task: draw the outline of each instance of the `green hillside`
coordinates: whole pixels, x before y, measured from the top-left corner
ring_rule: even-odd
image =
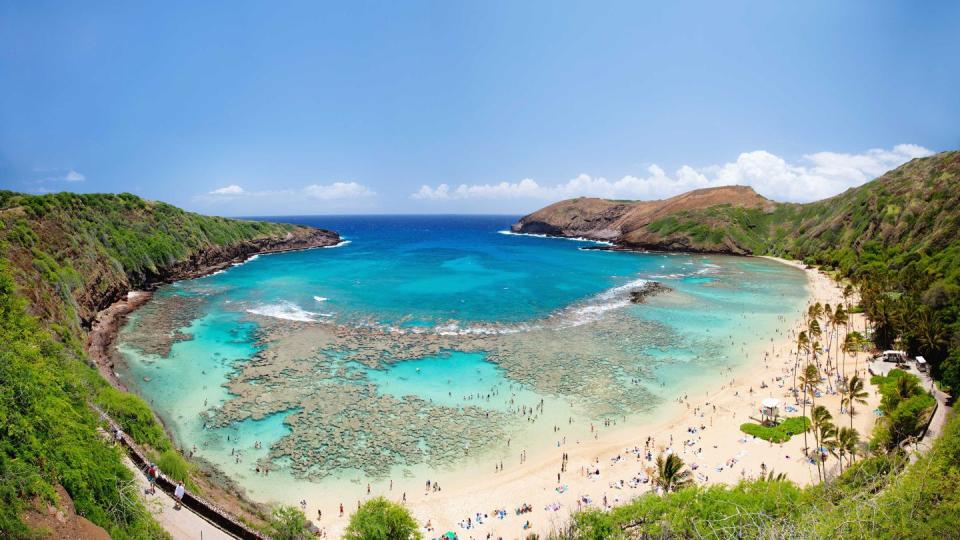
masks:
[[[960,389],[960,152],[954,151],[912,161],[864,185],[828,199],[808,204],[779,204],[771,211],[722,205],[677,213],[649,224],[646,228],[667,235],[679,231],[719,248],[728,237],[754,254],[768,254],[797,259],[836,271],[839,277],[850,279],[860,290],[863,308],[876,324],[876,347],[887,350],[899,339],[912,355],[921,354],[933,363],[934,375],[950,388]]]
[[[875,345],[884,350],[898,342],[913,355],[921,354],[931,362],[934,374],[946,387],[960,390],[960,150],[912,160],[872,181],[831,198],[807,204],[773,203],[742,186],[738,192],[725,187],[701,190],[662,201],[624,203],[594,199],[575,199],[554,204],[521,219],[514,230],[611,240],[624,247],[661,250],[782,256],[821,266],[855,285],[862,298],[861,306],[876,324]],[[693,193],[701,193],[700,202],[681,204]]]
[[[115,538],[159,538],[167,537],[129,490],[131,474],[121,463],[121,450],[103,442],[96,432],[99,420],[89,406],[96,403],[118,418],[127,433],[167,461],[181,461],[145,403],[137,397],[114,390],[88,362],[84,350],[85,332],[97,311],[134,288],[148,286],[162,280],[188,276],[211,265],[222,264],[259,251],[333,244],[339,239],[335,233],[310,228],[200,216],[163,203],[142,200],[132,195],[80,195],[64,193],[36,197],[0,190],[0,343],[0,491],[0,538],[26,538],[33,534],[22,520],[23,512],[36,501],[54,501],[56,485],[62,485],[73,501],[78,514],[107,530]]]

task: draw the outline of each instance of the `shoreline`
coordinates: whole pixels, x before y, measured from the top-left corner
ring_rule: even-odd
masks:
[[[769,375],[768,366],[747,353],[748,360],[730,369],[731,385],[721,385],[720,391],[707,391],[703,400],[692,399],[685,402],[663,404],[663,410],[651,415],[647,421],[608,428],[594,441],[579,442],[574,450],[563,449],[570,455],[569,467],[562,482],[568,486],[567,497],[561,497],[553,490],[560,462],[558,458],[546,457],[489,477],[479,477],[466,488],[447,487],[442,494],[415,494],[405,502],[420,524],[431,523],[437,529],[432,533],[424,531],[428,538],[446,530],[455,530],[464,535],[489,533],[507,538],[521,537],[530,532],[549,533],[568,521],[570,511],[578,508],[570,502],[562,503],[558,511],[547,512],[544,508],[561,498],[570,499],[573,493],[597,492],[597,479],[568,478],[593,463],[604,471],[602,486],[609,480],[606,464],[612,456],[623,454],[625,448],[643,444],[643,436],[651,435],[663,442],[683,425],[701,421],[691,417],[691,402],[703,401],[717,405],[720,413],[710,417],[711,429],[702,431],[708,439],[714,440],[712,427],[713,416],[731,416],[739,421],[729,423],[739,435],[739,422],[750,416],[750,409],[738,392],[747,390],[758,376]],[[133,297],[118,301],[98,315],[97,339],[91,339],[92,349],[103,359],[110,360],[117,333],[128,315],[150,299],[149,293],[133,293]],[[826,276],[797,262],[768,257],[761,257],[801,269],[807,277],[808,302],[823,301],[824,286],[839,295],[836,284]],[[238,485],[231,481],[233,489],[222,483],[228,480],[214,465],[191,460],[200,467],[203,474],[224,494],[240,505],[261,505],[248,496],[237,492]],[[308,518],[333,537],[339,536],[346,524],[346,518],[336,518],[332,508],[324,508],[325,519],[317,521],[312,505],[306,512]],[[473,515],[477,511],[489,514],[492,508],[505,508],[509,514],[502,520],[491,519],[478,529],[465,530],[457,527],[457,522]],[[606,498],[611,505],[625,502],[649,489],[645,484],[638,489],[625,491],[604,488],[602,497],[595,493],[589,494],[595,506]],[[502,504],[504,491],[522,496],[520,503],[532,504],[534,510],[531,514],[514,515],[511,506]],[[803,476],[803,464],[793,464],[793,474],[781,467],[774,467],[775,472],[788,472],[788,477],[803,486],[813,478],[811,466]],[[739,477],[729,475],[730,468],[723,472],[709,474],[708,484],[735,484]],[[791,350],[785,335],[771,341],[776,359],[780,356],[776,351]],[[401,502],[399,485],[397,490],[376,493]],[[759,358],[768,344],[750,343]],[[233,264],[222,264],[201,275],[209,275]],[[110,382],[126,390],[110,369]],[[651,464],[637,460],[640,472]],[[521,526],[529,518],[532,527],[525,531]],[[787,315],[802,320],[802,313]],[[728,430],[717,430],[729,437]],[[691,459],[684,455],[688,465]]]
[[[105,308],[97,312],[88,330],[85,348],[88,362],[93,364],[101,375],[113,388],[125,392],[131,392],[120,378],[114,368],[118,360],[123,361],[116,349],[116,339],[129,316],[153,297],[153,290],[162,285],[188,279],[199,279],[247,262],[257,256],[339,246],[348,241],[336,235],[333,243],[326,242],[328,232],[318,229],[321,234],[320,240],[314,240],[316,245],[288,247],[268,247],[259,251],[232,256],[228,259],[210,262],[202,266],[179,273],[175,279],[169,278],[149,282],[140,290],[134,289],[128,290]],[[182,452],[187,460],[198,468],[198,474],[193,479],[201,485],[205,496],[220,506],[243,520],[260,521],[261,504],[248,497],[240,486],[213,464],[206,461],[188,457]],[[157,413],[151,409],[153,416],[176,447],[176,442],[168,427]]]

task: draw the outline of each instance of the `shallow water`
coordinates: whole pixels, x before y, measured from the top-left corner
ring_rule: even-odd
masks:
[[[787,324],[777,318],[795,314],[807,297],[803,272],[768,260],[713,256],[648,254],[584,250],[586,242],[502,234],[512,217],[435,217],[351,217],[301,218],[299,222],[336,229],[350,242],[336,248],[262,256],[218,274],[165,287],[122,330],[118,346],[128,364],[123,374],[166,421],[180,444],[222,468],[258,499],[295,502],[306,493],[321,499],[357,492],[367,483],[392,479],[451,478],[477,467],[485,468],[524,449],[531,456],[554,449],[563,438],[589,438],[592,424],[648,421],[662,404],[717,380],[726,368],[741,365],[752,350],[746,344]],[[638,306],[630,303],[628,294],[648,280],[658,280],[673,289]]]

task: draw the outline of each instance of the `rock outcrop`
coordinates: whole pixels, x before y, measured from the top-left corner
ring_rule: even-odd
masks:
[[[760,196],[752,188],[744,186],[729,186],[695,190],[668,199],[651,201],[615,201],[591,198],[579,198],[558,202],[526,216],[511,227],[514,232],[531,233],[609,241],[626,248],[671,251],[717,252],[724,253],[747,254],[752,250],[732,235],[716,234],[729,224],[729,217],[725,212],[705,213],[699,217],[702,227],[671,227],[671,218],[721,207],[728,209],[745,209],[766,213],[773,211],[778,206],[775,202]]]

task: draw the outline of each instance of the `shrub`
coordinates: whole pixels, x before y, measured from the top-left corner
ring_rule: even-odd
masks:
[[[422,538],[416,522],[405,507],[381,497],[378,497],[365,502],[351,517],[343,538],[350,540],[405,540]]]
[[[762,439],[776,443],[786,442],[794,435],[800,434],[809,429],[810,425],[810,420],[805,417],[788,417],[778,424],[773,426],[766,426],[754,423],[743,423],[740,428],[742,432]]]
[[[285,506],[280,506],[274,509],[268,521],[268,531],[271,537],[275,540],[302,540],[307,538],[306,525],[307,527],[307,519],[301,510],[293,507]]]
[[[139,444],[147,445],[161,452],[168,450],[171,446],[163,430],[156,420],[152,412],[144,401],[133,394],[117,390],[112,387],[104,386],[99,393],[97,402],[113,419],[119,423],[124,431]]]

